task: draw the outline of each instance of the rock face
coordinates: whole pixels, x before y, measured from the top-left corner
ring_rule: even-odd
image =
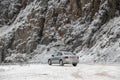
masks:
[[[70,51],[79,53],[81,57],[81,59],[84,59],[84,56],[89,55],[98,57],[96,59],[92,58],[91,57],[91,61],[96,62],[104,61],[105,62],[119,62],[118,57],[114,60],[108,57],[114,53],[109,54],[105,54],[100,52],[100,51],[95,51],[95,46],[99,46],[101,51],[106,48],[109,49],[110,43],[117,43],[119,40],[119,29],[116,34],[113,29],[116,24],[113,24],[113,26],[109,27],[109,21],[115,17],[118,17],[120,14],[120,1],[118,0],[0,0],[0,34],[1,32],[0,39],[0,49],[1,61],[22,61],[27,60],[21,56],[20,56],[21,54],[26,55],[23,57],[32,58],[29,56],[34,55],[35,55],[35,51],[38,45],[43,45],[47,47],[49,49],[53,48],[53,47],[59,50],[63,50],[62,49]],[[107,39],[107,41],[103,44],[98,42],[102,39]],[[110,55],[101,60],[101,59],[101,54],[108,55]],[[119,22],[116,28],[120,27]],[[114,35],[114,38],[110,37],[110,35]],[[14,54],[18,54],[19,53],[20,55],[14,56]],[[116,53],[115,57],[119,55],[120,54]],[[19,60],[16,59],[19,57]]]

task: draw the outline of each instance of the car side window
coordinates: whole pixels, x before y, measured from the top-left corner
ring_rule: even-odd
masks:
[[[60,52],[58,52],[57,56],[62,56],[62,53]]]

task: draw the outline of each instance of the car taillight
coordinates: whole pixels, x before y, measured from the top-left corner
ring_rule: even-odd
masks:
[[[67,56],[64,57],[65,59],[69,57]]]
[[[79,56],[77,56],[77,59],[79,59]]]

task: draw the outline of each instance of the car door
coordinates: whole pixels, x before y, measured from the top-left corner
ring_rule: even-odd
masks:
[[[58,52],[56,56],[56,64],[59,64],[59,60],[60,60],[63,54],[61,53],[63,52]]]
[[[55,64],[56,64],[56,58],[57,54],[56,54],[54,55],[53,55],[51,59],[52,59],[52,63]]]

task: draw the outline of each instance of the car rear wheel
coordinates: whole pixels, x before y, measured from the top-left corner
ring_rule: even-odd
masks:
[[[50,65],[52,65],[52,62],[49,58],[48,63]]]
[[[62,60],[59,61],[60,66],[64,66],[64,64]]]
[[[77,66],[77,63],[74,63],[71,65],[76,66]]]

